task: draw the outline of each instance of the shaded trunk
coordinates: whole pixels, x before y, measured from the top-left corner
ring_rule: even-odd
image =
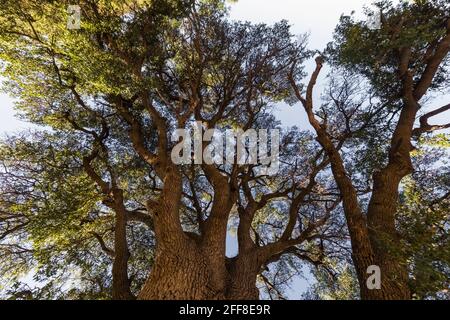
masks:
[[[392,138],[388,165],[381,172],[374,175],[374,187],[368,210],[367,217],[363,212],[359,203],[357,192],[345,168],[343,159],[324,126],[316,119],[313,112],[312,91],[319,73],[322,67],[323,60],[319,57],[316,61],[317,65],[307,89],[307,98],[303,99],[297,87],[296,95],[303,104],[310,123],[317,133],[317,139],[326,152],[330,160],[332,172],[341,194],[352,246],[352,257],[357,274],[362,299],[369,300],[392,299],[409,299],[408,276],[405,262],[398,253],[399,240],[395,227],[395,216],[398,204],[398,191],[400,180],[412,171],[412,167],[410,158],[412,129],[418,106],[410,94],[401,113],[397,126]],[[378,266],[381,270],[381,289],[368,289],[367,282],[369,275],[367,269],[371,266]],[[388,250],[388,243],[392,244],[393,250]]]
[[[217,292],[211,283],[212,275],[212,271],[198,245],[190,239],[186,237],[184,243],[179,243],[171,250],[167,250],[157,249],[154,265],[148,279],[140,293],[138,299],[145,300],[164,300],[168,299],[179,300],[195,300],[214,299],[221,298],[223,293]]]
[[[259,291],[256,286],[257,275],[260,271],[261,266],[257,259],[255,254],[250,253],[231,259],[228,265],[229,275],[228,288],[227,286],[226,298],[232,300],[259,300]]]
[[[227,229],[228,215],[232,205],[226,186],[222,187],[223,192],[219,195],[215,196],[212,211],[207,223],[201,229],[205,232],[202,236],[185,233],[181,227],[179,214],[181,199],[181,176],[175,167],[167,167],[164,182],[164,187],[161,198],[157,203],[149,203],[149,211],[155,212],[153,217],[157,244],[155,261],[149,277],[139,295],[138,299],[146,300],[153,299],[197,300],[226,299],[227,288],[229,281],[229,273],[226,266],[225,247],[225,240]]]
[[[115,230],[114,253],[114,259],[112,269],[112,296],[114,300],[131,300],[135,298],[130,289],[130,281],[128,275],[128,262],[130,254],[128,247],[126,233],[127,213],[123,203],[123,195],[121,190],[114,190],[115,196]]]
[[[322,128],[318,128],[318,140],[326,151],[329,157],[333,174],[343,198],[343,205],[352,245],[352,259],[356,269],[362,300],[394,300],[411,299],[408,287],[408,279],[407,266],[400,253],[400,240],[395,229],[395,216],[398,204],[398,190],[401,179],[412,171],[409,155],[411,147],[407,138],[415,118],[409,114],[403,115],[402,124],[406,121],[407,125],[398,127],[391,144],[396,147],[391,150],[390,164],[380,172],[374,175],[374,186],[366,218],[360,207],[356,191],[351,180],[347,175],[342,158],[326,133]],[[367,273],[370,266],[378,266],[381,270],[381,289],[369,289],[367,285],[369,274]],[[397,139],[400,134],[406,135],[405,139]]]
[[[370,239],[376,258],[375,264],[379,266],[381,270],[381,279],[382,289],[381,291],[382,299],[389,299],[402,300],[411,299],[411,295],[408,284],[408,273],[406,261],[402,253],[401,238],[396,230],[395,221],[395,217],[398,205],[398,193],[400,178],[396,172],[389,172],[388,168],[379,173],[374,175],[374,188],[368,210],[368,222]]]
[[[216,264],[210,262],[207,255],[195,241],[186,236],[185,242],[179,245],[178,249],[174,251],[158,250],[153,268],[147,281],[140,293],[138,299],[145,300],[214,300],[219,299],[224,300],[228,299],[237,300],[259,300],[259,292],[256,287],[256,279],[260,268],[251,256],[240,257],[232,259],[223,258],[223,265],[227,271],[224,276],[221,269],[216,269]],[[225,285],[217,286],[217,279],[221,280]]]
[[[356,270],[360,291],[361,298],[364,300],[377,300],[382,299],[382,294],[381,290],[372,290],[368,288],[367,283],[368,275],[367,271],[370,266],[375,265],[377,260],[375,256],[370,238],[369,231],[367,227],[367,220],[361,209],[358,199],[356,190],[351,180],[348,176],[342,159],[338,151],[334,146],[331,140],[324,130],[319,127],[317,131],[318,135],[318,140],[326,151],[330,160],[332,172],[343,198],[343,207],[351,241],[352,251],[352,259]]]
[[[376,263],[381,269],[381,282],[382,290],[379,290],[380,299],[412,299],[408,283],[408,270],[406,261],[402,251],[401,237],[397,232],[395,224],[395,218],[398,206],[399,186],[402,179],[413,172],[413,168],[410,155],[412,148],[411,141],[415,119],[420,106],[419,102],[431,86],[438,69],[450,50],[450,20],[446,21],[447,34],[436,45],[434,52],[426,61],[426,66],[417,83],[415,83],[414,74],[408,69],[411,56],[411,48],[404,48],[400,53],[399,75],[403,84],[403,100],[404,104],[391,141],[389,153],[389,160],[387,166],[373,176],[373,189],[367,213],[368,225],[371,244],[375,253]]]

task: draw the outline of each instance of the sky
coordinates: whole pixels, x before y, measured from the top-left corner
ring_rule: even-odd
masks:
[[[292,33],[296,35],[309,34],[309,49],[316,50],[323,50],[332,39],[333,32],[342,14],[350,15],[354,10],[354,18],[364,18],[364,6],[370,6],[375,0],[261,0],[240,0],[236,3],[231,5],[231,19],[249,21],[255,23],[263,23],[272,24],[284,19],[288,21],[291,26]],[[289,126],[298,126],[303,129],[310,127],[305,122],[307,117],[299,106],[291,107],[281,104],[277,115],[284,125]],[[440,94],[438,97],[429,101],[427,107],[435,109],[449,103],[450,99],[450,94],[444,95]],[[430,124],[441,124],[450,122],[450,111],[430,119]],[[325,67],[319,78],[315,93],[315,99],[319,98],[327,72]],[[312,72],[315,65],[313,61],[311,61],[305,65],[307,71]]]
[[[355,10],[355,16],[363,16],[363,7],[370,4],[373,0],[342,0],[338,1],[334,0],[240,0],[236,3],[231,5],[231,19],[249,21],[255,23],[263,23],[272,24],[282,20],[287,20],[291,26],[291,30],[294,35],[298,35],[309,34],[309,49],[316,50],[323,50],[332,39],[333,32],[342,14],[349,14]],[[302,129],[309,128],[303,108],[298,105],[292,107],[285,104],[281,104],[276,108],[280,109],[277,115],[285,126],[297,126]],[[320,74],[315,93],[315,98],[319,98],[320,94],[320,84],[325,82],[326,68]],[[315,66],[313,60],[306,64],[307,72],[312,72]]]
[[[341,14],[349,14],[354,10],[356,16],[362,16],[364,6],[370,4],[373,0],[343,0],[339,1],[333,0],[240,0],[236,3],[231,5],[230,19],[272,24],[285,18],[291,24],[293,33],[298,35],[306,33],[310,34],[309,48],[322,50],[332,38],[332,34]],[[27,124],[14,117],[13,100],[6,94],[0,94],[0,136],[27,128]],[[284,105],[279,105],[277,114],[284,125],[289,126],[297,125],[301,127],[305,125],[303,112],[299,106],[291,107]],[[300,296],[312,281],[310,277],[306,279],[296,279],[288,295],[291,299],[301,298]],[[236,255],[236,240],[231,232],[227,240],[228,256]],[[439,108],[449,96],[445,96],[433,102]],[[437,121],[450,120],[450,114],[433,120]],[[308,71],[314,67],[312,63],[307,66]],[[324,76],[323,72],[322,81]]]

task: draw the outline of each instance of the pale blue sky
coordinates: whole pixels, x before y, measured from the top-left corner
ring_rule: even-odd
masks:
[[[333,31],[342,14],[349,14],[354,10],[357,16],[363,16],[363,7],[370,4],[373,0],[344,0],[340,1],[330,0],[240,0],[231,6],[231,19],[249,21],[256,23],[265,23],[272,24],[281,20],[287,20],[291,26],[292,33],[296,35],[301,35],[306,33],[310,34],[309,41],[309,49],[323,50],[332,38]],[[308,127],[303,109],[298,106],[294,107],[290,107],[284,104],[280,104],[278,108],[280,112],[277,114],[279,119],[287,126],[298,126],[302,129]],[[325,78],[326,71],[324,70],[320,76],[318,83],[318,89]],[[312,71],[314,67],[314,63],[312,62],[307,65],[307,71]],[[316,98],[320,98],[320,93],[317,89],[315,93]]]

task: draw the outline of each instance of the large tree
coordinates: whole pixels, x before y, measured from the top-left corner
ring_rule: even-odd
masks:
[[[378,2],[374,11],[368,10],[368,15],[375,16],[379,14],[379,24],[374,26],[367,21],[357,21],[351,16],[343,16],[335,32],[335,40],[328,47],[324,56],[316,57],[316,67],[304,92],[292,75],[291,82],[298,99],[302,104],[307,114],[309,122],[317,134],[317,139],[330,159],[332,172],[343,199],[344,210],[352,243],[353,260],[357,273],[362,297],[366,299],[411,299],[411,291],[408,284],[408,262],[404,253],[404,240],[398,230],[399,197],[400,185],[403,179],[415,171],[411,159],[411,153],[415,148],[414,141],[423,134],[450,127],[450,124],[431,125],[429,119],[450,109],[449,104],[425,111],[424,103],[433,92],[448,89],[449,79],[448,67],[450,47],[450,25],[448,1],[428,1],[402,2],[395,6],[389,1]],[[319,113],[314,111],[313,90],[325,61],[326,57],[335,70],[327,101]],[[381,290],[370,290],[366,284],[368,268],[374,265],[381,267]],[[361,174],[368,174],[370,193],[367,205],[360,195]],[[350,160],[346,150],[351,147],[366,162],[361,164],[361,159]],[[359,168],[349,168],[349,161],[359,163]],[[423,112],[420,122],[415,128],[418,112]],[[340,79],[335,76],[340,70],[343,74]],[[366,87],[361,89],[361,83],[367,83]]]
[[[336,31],[336,39],[317,61],[317,66],[305,88],[303,64],[313,55],[306,48],[306,36],[295,41],[285,21],[271,26],[229,21],[223,0],[78,1],[81,17],[80,29],[68,28],[70,1],[1,1],[0,57],[6,90],[16,97],[16,107],[23,118],[37,126],[29,132],[9,137],[1,144],[0,273],[7,279],[20,280],[20,276],[34,271],[37,280],[50,280],[46,287],[34,291],[18,284],[9,291],[16,297],[147,299],[258,299],[258,287],[267,298],[284,298],[283,289],[293,274],[299,274],[305,262],[316,269],[317,279],[338,279],[346,291],[333,286],[328,297],[354,297],[357,293],[352,276],[356,273],[362,299],[388,299],[432,296],[446,284],[442,279],[448,271],[448,255],[423,249],[426,241],[445,249],[447,192],[445,178],[432,181],[437,192],[428,197],[421,192],[428,186],[417,175],[400,189],[401,180],[412,172],[411,146],[422,135],[446,127],[429,125],[429,118],[450,108],[446,106],[422,115],[420,127],[414,128],[420,100],[430,90],[445,86],[449,44],[448,5],[437,0],[396,7],[381,2],[382,28],[375,30],[344,16]],[[170,140],[176,129],[190,129],[200,126],[202,130],[281,129],[280,168],[275,176],[261,170],[262,164],[212,163],[191,163],[178,166],[171,158],[176,142]],[[301,101],[314,131],[282,130],[275,116],[276,104],[284,100],[292,103]],[[312,91],[326,60],[333,68],[321,108],[315,109]],[[421,212],[430,202],[433,224],[444,227],[430,230],[422,239],[411,238],[422,222],[416,213],[417,201],[414,195],[420,197]],[[366,285],[368,266],[380,265],[382,273],[382,290],[369,290]],[[233,257],[226,256],[227,236],[235,229],[237,254]],[[57,289],[72,276],[77,278],[70,291]],[[427,277],[435,279],[432,285],[424,287],[414,280]],[[208,142],[200,141],[200,152],[208,147]],[[434,159],[428,164],[441,167]]]
[[[45,257],[56,259],[59,253],[76,267],[99,274],[94,257],[67,257],[67,251],[89,255],[102,249],[112,262],[112,298],[119,299],[177,299],[258,298],[257,277],[266,272],[260,279],[273,289],[276,285],[269,274],[277,267],[267,267],[288,254],[294,262],[284,268],[285,272],[300,261],[320,265],[326,250],[340,252],[331,248],[345,235],[337,213],[340,197],[327,191],[333,185],[319,173],[329,163],[309,134],[294,130],[282,134],[280,172],[273,177],[260,172],[257,165],[175,165],[170,158],[174,144],[169,139],[176,128],[192,128],[195,120],[201,122],[205,129],[268,129],[278,127],[270,112],[274,104],[289,96],[290,90],[287,74],[292,70],[292,56],[308,55],[303,46],[294,44],[287,24],[283,22],[272,26],[228,22],[223,3],[218,1],[81,1],[81,30],[67,29],[67,2],[7,1],[2,7],[1,53],[8,90],[18,98],[17,107],[27,120],[51,130],[28,137],[13,138],[5,145],[2,157],[6,167],[2,208],[6,228],[4,245],[16,251],[18,229],[23,235],[19,243],[31,243],[26,252],[43,264]],[[226,257],[226,238],[230,221],[237,221],[238,255],[232,258]],[[135,284],[147,264],[150,273],[142,288]],[[92,242],[98,243],[97,251],[91,252]],[[303,75],[300,66],[295,70],[298,76]],[[20,194],[8,192],[22,187]],[[109,288],[101,278],[98,283]]]

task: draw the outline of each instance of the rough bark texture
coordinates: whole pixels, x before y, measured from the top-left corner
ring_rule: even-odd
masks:
[[[256,256],[253,254],[241,255],[241,256],[231,260],[229,266],[230,281],[228,282],[228,286],[226,294],[226,299],[237,300],[255,300],[259,299],[259,292],[256,286],[257,277],[261,267]]]
[[[192,300],[210,300],[221,299],[244,300],[257,300],[259,297],[259,292],[256,287],[256,279],[260,269],[260,265],[249,256],[245,256],[232,259],[223,259],[223,265],[227,270],[225,277],[221,279],[225,284],[225,286],[217,288],[216,279],[222,276],[222,271],[213,269],[206,256],[195,241],[186,236],[185,241],[176,252],[159,251],[156,256],[155,264],[152,270],[149,278],[139,295],[138,299],[147,300],[159,300],[170,299],[181,300],[185,299]]]
[[[382,290],[379,293],[381,299],[397,299],[406,300],[412,298],[408,286],[408,275],[406,261],[402,258],[400,244],[400,238],[395,228],[395,215],[397,211],[398,197],[398,187],[399,183],[398,179],[393,179],[388,175],[381,173],[375,177],[374,185],[374,189],[370,203],[368,213],[369,233],[371,242],[375,255],[375,265],[379,266],[382,272],[381,277]]]
[[[220,298],[221,293],[217,292],[211,283],[212,273],[202,252],[194,242],[186,236],[185,241],[177,244],[177,248],[173,248],[171,251],[158,248],[155,259],[155,264],[152,269],[150,276],[140,293],[138,299],[147,300],[161,300],[170,299],[181,300],[185,299],[190,300],[213,299]]]
[[[178,215],[181,193],[181,179],[175,167],[169,167],[166,175],[163,194],[159,202],[155,204],[154,217],[155,232],[158,240],[154,265],[148,279],[137,298],[142,300],[185,299],[191,300],[216,299],[257,299],[259,294],[255,286],[257,273],[261,267],[249,258],[227,259],[225,255],[225,250],[228,216],[232,206],[232,197],[231,192],[228,188],[228,183],[215,173],[210,171],[212,184],[224,191],[215,196],[211,214],[206,224],[201,228],[204,232],[201,236],[184,233],[181,228]]]
[[[298,98],[302,102],[310,122],[317,134],[317,139],[329,157],[332,172],[343,199],[343,206],[352,245],[352,257],[357,274],[362,299],[369,300],[392,299],[409,299],[410,295],[407,283],[408,278],[405,262],[395,254],[396,250],[387,250],[387,238],[389,244],[398,243],[395,227],[395,214],[397,209],[398,189],[401,179],[412,171],[410,156],[410,139],[416,111],[413,105],[408,105],[404,108],[392,140],[395,150],[391,150],[390,165],[374,176],[374,186],[367,216],[362,212],[358,199],[357,192],[346,170],[338,149],[334,144],[326,129],[316,118],[313,111],[313,89],[323,64],[323,59],[319,56],[316,60],[316,68],[307,87],[306,98],[303,98],[293,79],[291,82]],[[382,281],[381,290],[371,290],[367,288],[368,266],[376,265],[380,267]]]
[[[118,300],[132,300],[134,297],[130,289],[130,281],[128,275],[128,260],[130,255],[127,242],[126,232],[127,214],[126,209],[123,204],[123,194],[121,190],[114,190],[115,198],[115,206],[116,210],[115,223],[114,260],[112,269],[113,285],[112,287],[113,299]]]

